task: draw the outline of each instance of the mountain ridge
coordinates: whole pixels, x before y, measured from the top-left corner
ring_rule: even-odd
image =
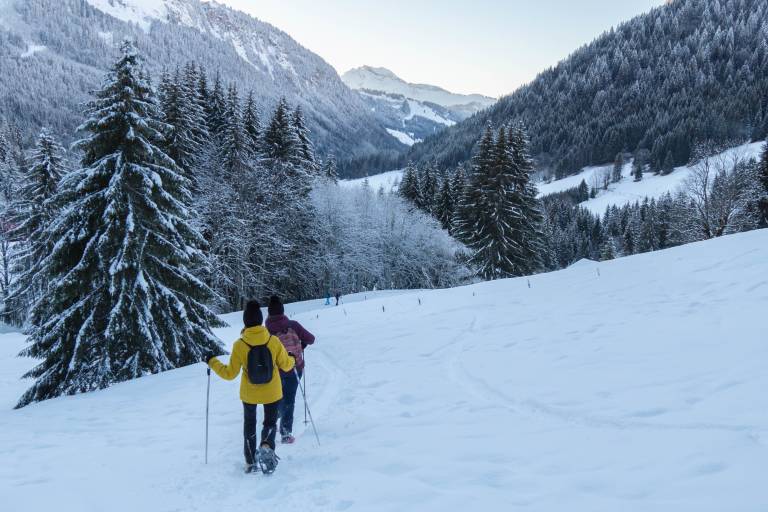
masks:
[[[124,37],[134,40],[145,58],[147,67],[153,77],[158,79],[161,72],[196,60],[211,73],[220,72],[223,83],[237,82],[244,89],[253,88],[261,115],[266,115],[283,95],[291,104],[302,106],[320,154],[364,155],[377,151],[401,152],[405,147],[387,133],[356,93],[346,87],[336,72],[325,60],[305,48],[284,32],[245,13],[217,3],[196,0],[0,0],[0,67],[8,71],[0,79],[0,110],[29,138],[45,124],[66,139],[70,138],[80,119],[80,105],[88,99],[88,91],[96,88],[109,68],[116,54],[116,46]],[[45,49],[23,57],[32,47]],[[18,88],[19,77],[23,77],[26,88]]]

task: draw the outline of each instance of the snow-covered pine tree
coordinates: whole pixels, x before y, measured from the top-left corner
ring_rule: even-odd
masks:
[[[516,237],[516,245],[520,251],[516,258],[517,275],[527,275],[539,272],[543,269],[544,238],[543,227],[544,215],[541,204],[537,198],[538,191],[532,177],[534,165],[529,153],[529,142],[524,128],[520,125],[509,129],[508,150],[510,154],[510,163],[513,175],[514,197],[517,202],[516,206],[520,213],[520,224],[515,231]]]
[[[764,226],[768,225],[768,142],[763,146],[763,150],[759,164],[758,170],[758,174],[762,188],[762,196],[759,201],[760,208],[762,215],[761,225]]]
[[[184,176],[190,183],[191,188],[197,188],[196,164],[201,152],[203,140],[198,139],[197,126],[200,121],[196,116],[196,107],[191,103],[196,100],[185,86],[184,80],[178,68],[174,74],[164,73],[161,79],[159,90],[160,107],[163,113],[163,121],[171,128],[165,135],[166,142],[164,148],[165,153],[182,169]]]
[[[435,206],[434,214],[444,230],[451,231],[453,220],[453,214],[455,207],[453,200],[453,196],[450,179],[446,176],[442,181]]]
[[[318,168],[312,142],[310,138],[309,128],[306,124],[301,106],[297,106],[293,113],[291,120],[296,139],[296,147],[295,151],[298,158],[298,164],[302,166],[312,177],[318,174]]]
[[[207,102],[205,103],[206,107],[207,123],[209,132],[212,137],[218,137],[221,133],[225,124],[226,104],[226,99],[224,89],[221,80],[220,74],[217,70],[213,87],[208,94]]]
[[[19,173],[13,157],[13,150],[9,140],[1,130],[0,132],[0,270],[0,298],[2,302],[0,312],[0,321],[10,323],[14,320],[9,311],[10,306],[8,298],[12,281],[11,267],[12,229],[12,223],[10,219],[14,218],[13,205],[19,180]]]
[[[276,107],[264,135],[264,153],[267,158],[283,162],[292,162],[298,143],[296,135],[292,125],[292,121],[290,117],[290,110],[285,98],[281,98]]]
[[[421,172],[419,179],[419,192],[416,203],[418,207],[428,214],[434,214],[435,206],[439,184],[438,183],[438,172],[435,166],[427,164]]]
[[[639,150],[635,152],[632,170],[632,174],[636,183],[642,180],[645,166],[647,163],[644,150]]]
[[[418,172],[413,163],[409,163],[406,168],[399,186],[399,194],[411,204],[416,205],[419,198],[419,192],[420,190]]]
[[[517,245],[514,230],[519,226],[521,213],[514,198],[514,177],[510,163],[510,157],[506,132],[502,126],[499,131],[499,135],[495,138],[492,128],[488,125],[478,147],[478,151],[473,160],[465,192],[460,203],[457,225],[457,237],[473,251],[469,261],[479,276],[487,280],[503,278],[519,275],[514,257],[522,251]]]
[[[673,155],[671,151],[667,151],[666,155],[663,162],[661,170],[662,175],[669,175],[674,171],[675,165],[674,159]]]
[[[322,174],[326,179],[334,183],[338,183],[338,176],[336,159],[334,155],[330,153],[327,157],[325,162],[324,162]]]
[[[21,182],[16,194],[13,211],[14,218],[12,222],[14,226],[9,233],[11,239],[17,241],[12,256],[12,266],[16,275],[15,281],[11,284],[7,305],[7,311],[11,318],[18,323],[23,322],[31,306],[43,292],[46,283],[40,281],[42,275],[40,264],[53,248],[51,241],[45,238],[45,233],[56,213],[56,206],[52,200],[57,190],[60,181],[66,172],[63,149],[56,140],[47,130],[43,128],[29,159],[29,166],[25,175],[21,177]]]
[[[256,104],[252,89],[247,96],[243,112],[243,125],[250,149],[254,155],[261,152],[262,140],[261,142],[262,130],[260,116]]]
[[[104,85],[86,109],[87,119],[80,128],[89,135],[75,145],[83,152],[82,168],[65,176],[55,199],[62,209],[46,231],[45,239],[56,245],[41,264],[41,281],[47,283],[47,290],[31,311],[29,345],[21,354],[43,360],[24,376],[37,380],[21,398],[17,407],[49,398],[99,389],[119,382],[201,361],[219,346],[209,327],[221,323],[206,306],[212,299],[212,292],[190,273],[190,268],[200,256],[201,236],[190,227],[186,207],[189,185],[178,166],[161,149],[165,142],[163,134],[167,129],[154,93],[141,68],[141,62],[133,43],[123,42],[121,55]]]
[[[622,177],[622,173],[624,165],[624,157],[623,152],[619,152],[616,156],[612,173],[612,179],[611,177],[613,183],[617,183],[621,181]]]
[[[601,248],[601,261],[607,261],[612,260],[616,258],[616,253],[614,241],[610,236],[604,242]]]

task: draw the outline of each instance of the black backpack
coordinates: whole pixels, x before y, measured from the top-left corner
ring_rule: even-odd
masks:
[[[272,354],[268,347],[269,339],[266,344],[253,346],[249,349],[247,361],[247,376],[251,384],[266,384],[272,381],[274,369]]]

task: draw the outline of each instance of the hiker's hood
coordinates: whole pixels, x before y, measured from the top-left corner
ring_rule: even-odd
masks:
[[[263,345],[267,343],[270,337],[269,331],[265,327],[260,325],[243,329],[241,333],[241,338],[247,345],[252,346]]]

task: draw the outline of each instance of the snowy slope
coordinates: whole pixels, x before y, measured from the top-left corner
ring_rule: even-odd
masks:
[[[32,362],[12,357],[23,346],[20,334],[0,334],[0,491],[4,511],[201,511],[257,508],[265,510],[454,511],[475,510],[681,512],[763,511],[768,501],[768,393],[768,349],[762,317],[768,302],[768,233],[764,230],[593,265],[587,263],[562,271],[523,279],[499,281],[462,288],[386,297],[298,313],[294,316],[318,336],[317,344],[307,352],[310,402],[323,444],[318,448],[302,424],[301,400],[297,405],[299,440],[295,446],[277,448],[283,462],[272,478],[241,474],[241,414],[236,382],[211,381],[210,464],[203,465],[205,373],[201,364],[122,384],[100,392],[52,400],[15,411],[9,409],[25,386],[16,379]],[[239,325],[218,332],[228,345],[237,336]]]
[[[402,95],[409,98],[425,102],[429,102],[448,107],[458,107],[474,105],[475,111],[492,105],[496,100],[489,97],[477,94],[468,95],[453,93],[441,88],[432,85],[408,83],[386,68],[366,66],[362,66],[348,71],[342,75],[342,79],[350,88],[359,90],[364,89],[387,92]]]
[[[395,170],[372,176],[365,178],[349,180],[340,180],[339,182],[342,186],[349,187],[360,187],[367,179],[369,187],[376,192],[382,187],[388,192],[396,190],[402,178],[404,171],[402,170]]]
[[[692,171],[691,167],[684,166],[676,168],[671,174],[664,176],[645,173],[641,182],[634,182],[631,175],[632,167],[630,160],[623,169],[623,178],[621,182],[609,185],[609,190],[605,191],[601,189],[597,197],[581,204],[581,205],[596,214],[603,214],[608,206],[616,205],[620,206],[642,200],[646,197],[657,198],[669,192],[674,193],[683,185]],[[579,173],[560,180],[538,184],[540,196],[563,191],[578,186],[583,179],[592,189],[594,178],[604,172],[611,172],[613,164],[602,166],[586,167]],[[764,142],[747,144],[729,149],[715,158],[723,158],[727,161],[737,158],[742,159],[759,158]]]

